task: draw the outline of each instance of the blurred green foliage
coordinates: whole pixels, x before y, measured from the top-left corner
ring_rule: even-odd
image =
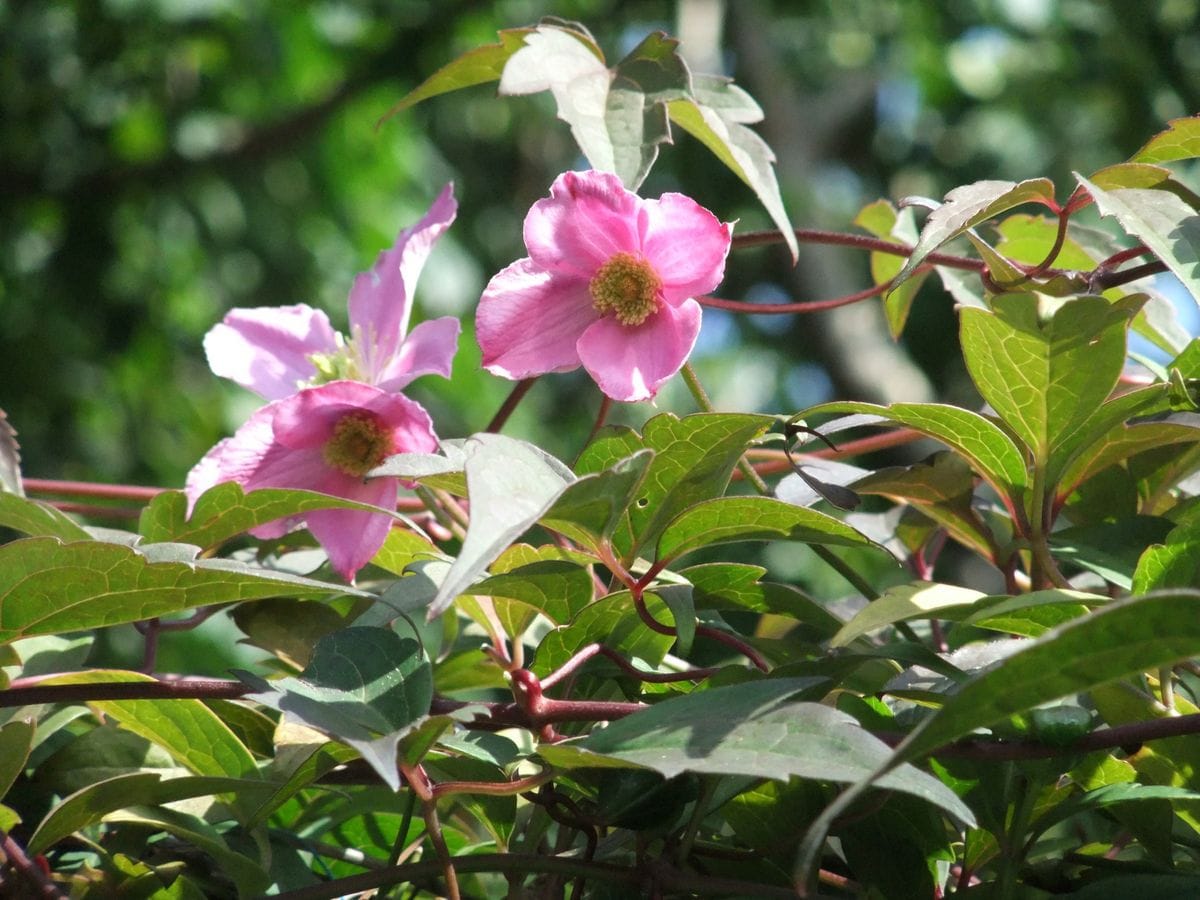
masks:
[[[683,37],[700,70],[725,70],[765,105],[764,135],[777,151],[785,198],[795,223],[847,229],[859,207],[878,196],[931,195],[976,179],[1050,175],[1066,193],[1071,174],[1124,158],[1169,118],[1200,110],[1200,12],[1196,0],[1167,0],[1136,9],[1118,0],[964,0],[957,2],[738,0],[503,2],[396,0],[294,4],[264,0],[92,0],[28,3],[0,1],[0,402],[19,431],[27,475],[179,485],[189,466],[251,411],[255,398],[209,375],[200,347],[201,335],[231,307],[307,302],[326,308],[341,327],[350,279],[422,212],[444,181],[455,180],[461,216],[432,258],[417,295],[419,315],[465,314],[468,320],[453,383],[422,379],[411,392],[431,409],[443,437],[482,429],[511,387],[480,372],[468,316],[489,274],[521,255],[520,219],[560,170],[583,164],[545,97],[497,102],[490,86],[435,99],[376,129],[376,121],[401,95],[460,52],[548,13],[583,21],[614,60],[655,27]],[[853,395],[854,347],[806,317],[743,321],[709,311],[697,366],[719,406],[784,412],[833,394]],[[768,225],[750,193],[686,135],[665,150],[643,193],[682,189],[743,230]],[[845,256],[850,283],[809,267],[793,275],[782,250],[745,251],[732,260],[722,296],[818,299],[867,285],[865,257]],[[600,401],[585,377],[544,379],[519,411],[512,430],[568,458],[577,451]],[[904,346],[943,393],[961,366],[945,352],[953,318],[941,294],[918,301]],[[659,406],[689,408],[681,393],[665,392]],[[706,11],[724,29],[705,39]]]

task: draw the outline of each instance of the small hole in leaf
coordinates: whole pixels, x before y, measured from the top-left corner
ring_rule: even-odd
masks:
[[[648,498],[642,497],[637,500],[636,504],[639,509],[645,509],[648,505]]]

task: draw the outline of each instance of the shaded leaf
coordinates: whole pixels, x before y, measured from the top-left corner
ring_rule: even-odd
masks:
[[[841,628],[829,642],[832,647],[845,646],[863,635],[900,621],[944,617],[948,608],[968,609],[985,596],[982,592],[957,586],[927,582],[912,583],[887,588],[880,597],[870,603]]]
[[[609,468],[581,477],[568,486],[541,519],[541,524],[583,545],[594,549],[611,536],[639,488],[654,455],[652,450],[641,450],[629,457],[618,461]]]
[[[246,672],[237,674],[257,691],[251,698],[354,747],[394,791],[401,787],[396,754],[398,741],[428,714],[433,694],[432,668],[419,643],[413,638],[403,638],[388,628],[352,627],[325,636],[314,647],[311,661],[300,676],[268,682]]]
[[[1113,602],[1089,615],[1057,627],[962,687],[934,716],[927,720],[897,749],[897,760],[909,760],[933,751],[936,747],[1012,715],[1052,701],[1145,670],[1154,669],[1200,653],[1200,592],[1176,590],[1126,598]]]
[[[621,591],[598,600],[584,608],[566,625],[552,630],[544,636],[537,649],[532,671],[540,677],[544,677],[559,667],[585,646],[600,642],[631,660],[637,658],[652,668],[659,665],[676,640],[673,635],[664,635],[647,628],[635,610],[629,591]],[[652,590],[644,594],[645,605],[650,614],[665,624],[673,624],[673,617],[663,600]]]
[[[574,744],[543,745],[538,752],[556,766],[586,766],[604,758],[654,770],[669,778],[687,772],[785,779],[789,776],[852,783],[871,773],[890,753],[888,746],[864,730],[852,716],[819,704],[787,702],[789,697],[820,686],[824,679],[772,679],[703,691],[672,698],[617,721]],[[879,786],[912,794],[937,805],[966,822],[975,821],[970,809],[938,780],[911,766],[889,773]]]
[[[34,733],[34,721],[26,719],[11,721],[0,727],[0,797],[5,796],[15,780],[24,769],[32,744]]]
[[[9,422],[4,411],[0,409],[0,493],[12,493],[18,495],[24,495],[21,474],[19,445],[16,439],[16,431]]]

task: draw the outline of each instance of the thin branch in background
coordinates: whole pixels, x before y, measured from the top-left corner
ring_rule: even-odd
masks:
[[[770,315],[815,313],[853,304],[883,294],[891,285],[886,282],[845,296],[819,301],[814,301],[787,303],[761,303],[710,297],[697,297],[697,301],[704,306],[749,314]]]
[[[29,891],[16,891],[15,896],[29,896],[43,898],[47,900],[66,900],[68,895],[59,889],[48,875],[35,861],[30,859],[23,847],[14,840],[11,835],[4,831],[0,831],[0,851],[8,865],[28,885]]]
[[[538,376],[519,380],[484,430],[489,433],[498,433],[504,426],[515,409],[537,380]]]

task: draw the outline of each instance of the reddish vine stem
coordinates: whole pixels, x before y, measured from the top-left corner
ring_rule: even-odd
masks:
[[[505,782],[461,781],[445,782],[432,785],[432,798],[437,799],[462,793],[495,796],[505,796],[525,793],[533,790],[548,782],[553,777],[551,772],[547,771],[526,777]]]
[[[498,433],[503,427],[515,409],[537,380],[538,376],[519,380],[499,409],[483,431],[491,433]]]
[[[0,852],[14,872],[27,882],[32,891],[30,895],[53,900],[66,900],[67,895],[61,891],[35,861],[30,859],[24,849],[6,832],[0,830]]]
[[[752,314],[769,315],[813,313],[849,305],[884,293],[891,286],[889,281],[864,290],[828,300],[777,304],[759,303],[711,297],[700,297],[696,298],[702,306]]]
[[[161,493],[166,492],[165,488],[128,485],[113,485],[87,482],[26,478],[21,483],[27,494],[87,497],[91,498],[125,500],[148,502]]]
[[[459,889],[454,857],[450,852],[441,829],[436,804],[435,788],[421,764],[411,765],[399,761],[398,766],[407,783],[421,803],[426,826],[426,833],[441,864],[444,879],[446,883],[446,893],[449,900],[460,900],[461,896]]]
[[[572,674],[597,655],[603,655],[614,663],[627,674],[641,681],[651,683],[666,683],[689,680],[699,680],[706,678],[719,671],[719,667],[695,668],[680,672],[654,673],[638,669],[613,649],[597,642],[585,646],[566,662],[541,681],[542,689],[548,689]]]
[[[706,625],[701,624],[696,626],[696,635],[706,637],[726,645],[748,658],[755,667],[766,673],[770,670],[770,666],[760,654],[737,636]],[[658,621],[646,608],[640,587],[633,591],[635,607],[641,620],[652,630],[660,634],[677,637],[677,630]]]

